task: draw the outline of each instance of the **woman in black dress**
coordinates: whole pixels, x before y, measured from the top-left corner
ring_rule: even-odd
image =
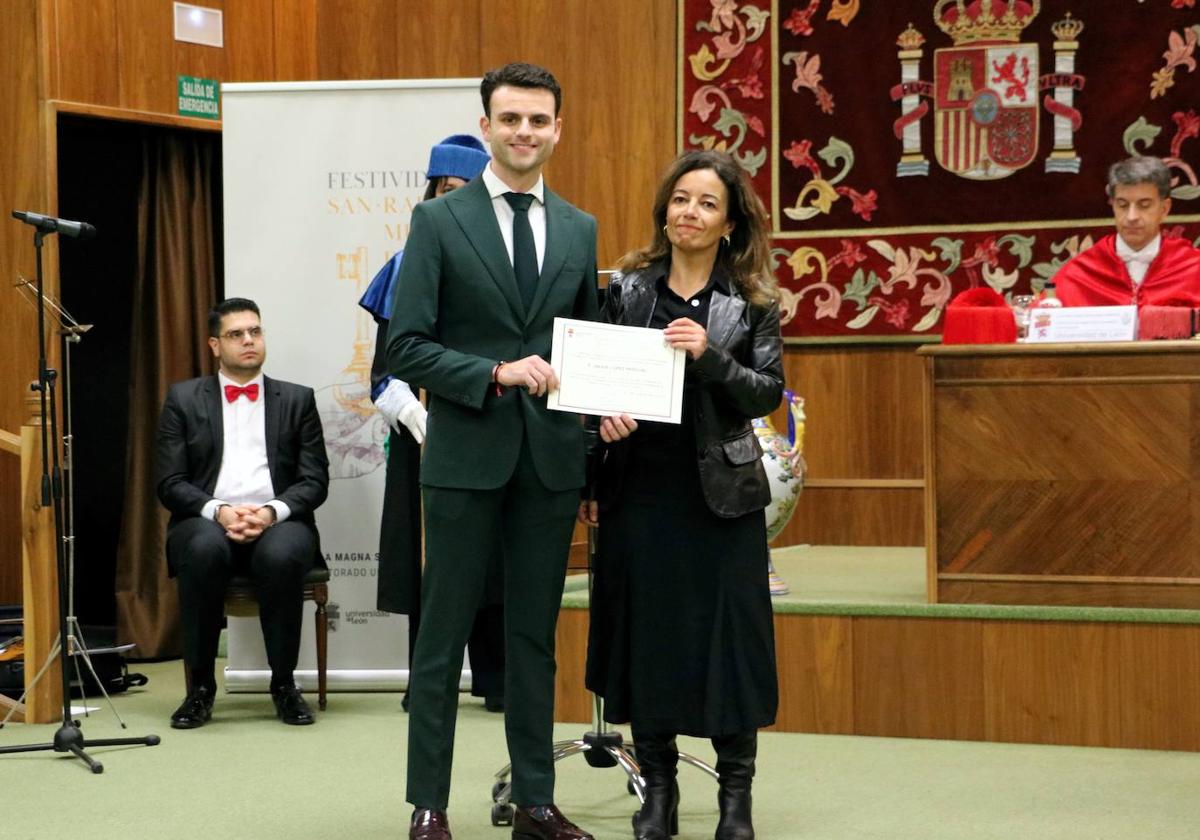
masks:
[[[599,427],[604,446],[596,480],[596,500],[581,505],[580,519],[599,525],[586,684],[604,699],[608,722],[630,722],[638,761],[646,786],[646,800],[633,822],[638,840],[663,840],[677,831],[676,734],[712,738],[720,780],[717,840],[753,839],[750,802],[759,728],[774,723],[778,700],[764,510],[771,497],[751,421],[778,406],[784,385],[777,290],[770,263],[765,211],[745,172],[724,152],[692,151],[680,156],[667,171],[652,208],[656,232],[650,247],[627,254],[608,289],[603,315],[611,323],[663,329],[667,343],[687,351],[682,424],[638,423],[626,416],[604,418]]]

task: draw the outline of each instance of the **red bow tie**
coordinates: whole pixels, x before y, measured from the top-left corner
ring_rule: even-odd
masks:
[[[224,388],[226,398],[229,403],[236,401],[239,396],[244,395],[252,402],[257,400],[259,393],[259,386],[256,382],[245,386],[225,385]]]

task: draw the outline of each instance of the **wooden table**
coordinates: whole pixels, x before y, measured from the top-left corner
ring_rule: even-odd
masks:
[[[926,346],[917,351],[924,357],[927,593],[931,602],[1169,607],[1200,608],[1200,341],[1099,344]]]

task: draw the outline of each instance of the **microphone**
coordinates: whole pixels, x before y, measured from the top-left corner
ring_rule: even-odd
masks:
[[[17,219],[36,228],[45,233],[60,233],[66,236],[83,239],[89,239],[95,236],[97,232],[96,228],[89,223],[56,218],[30,212],[20,211],[12,211],[12,216]]]

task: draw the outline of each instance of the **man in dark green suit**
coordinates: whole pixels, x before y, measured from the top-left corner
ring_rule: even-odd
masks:
[[[427,436],[421,469],[426,535],[421,627],[410,671],[407,798],[414,806],[410,840],[449,840],[447,815],[462,652],[484,590],[487,560],[498,554],[503,559],[506,663],[506,733],[512,765],[513,838],[590,839],[555,808],[552,745],[555,629],[575,513],[585,476],[583,430],[579,416],[546,409],[546,393],[558,384],[549,362],[554,317],[596,318],[596,221],[544,188],[541,171],[559,139],[561,91],[549,71],[527,64],[511,64],[487,73],[480,88],[485,112],[480,127],[494,158],[481,176],[451,194],[415,206],[396,291],[388,341],[388,361],[394,376],[429,392]]]

